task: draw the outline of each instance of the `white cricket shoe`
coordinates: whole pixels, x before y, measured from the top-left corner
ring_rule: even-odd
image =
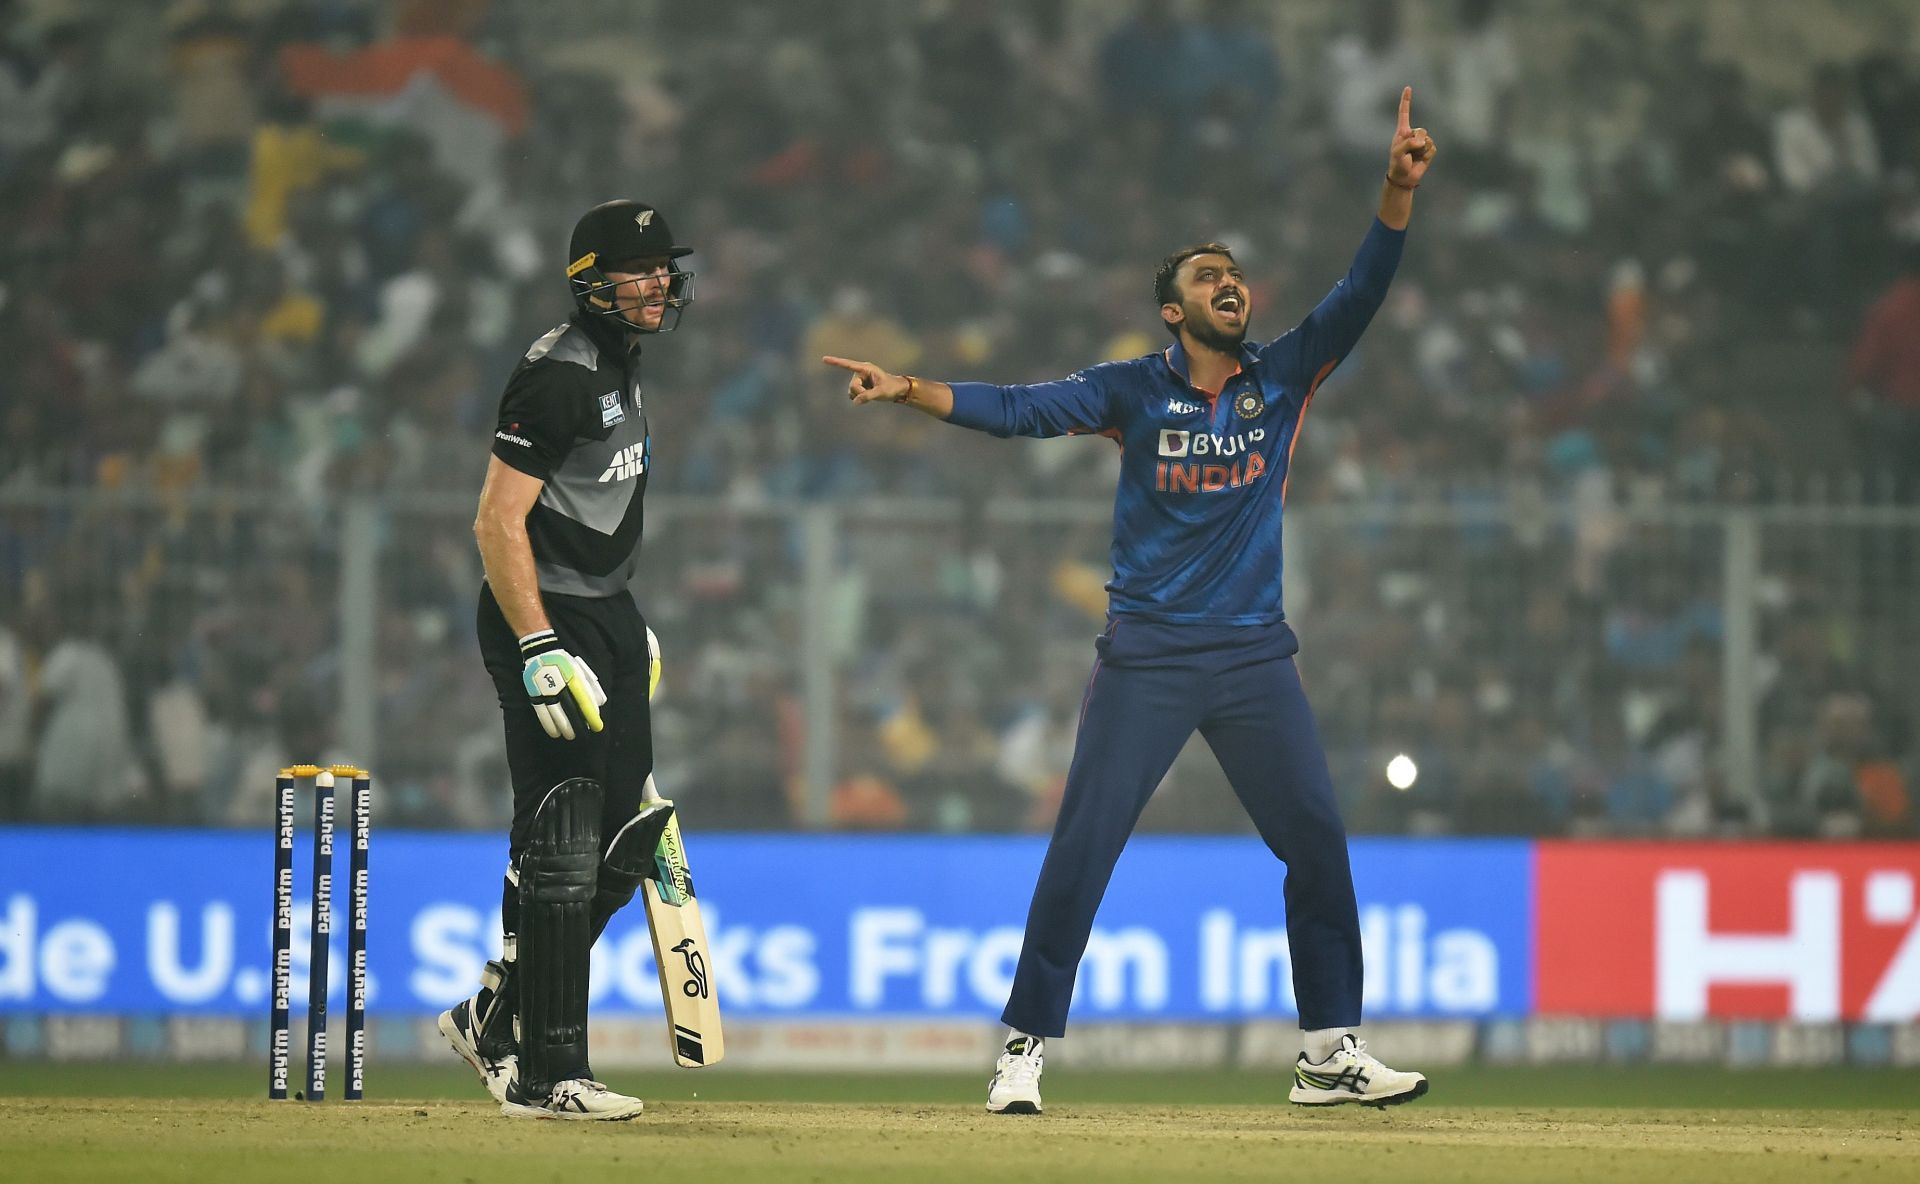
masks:
[[[468,998],[438,1017],[438,1028],[456,1054],[475,1070],[495,1102],[504,1104],[508,1086],[516,1071],[517,1059],[512,1053],[500,1058],[490,1057],[481,1052],[472,1021],[472,1000]]]
[[[1039,1080],[1043,1070],[1044,1040],[1029,1036],[1019,1036],[1009,1042],[996,1064],[996,1071],[990,1082],[987,1112],[997,1114],[1040,1114],[1042,1110]]]
[[[1420,1073],[1397,1071],[1387,1067],[1367,1052],[1366,1044],[1349,1033],[1342,1035],[1339,1047],[1322,1063],[1311,1063],[1303,1052],[1296,1062],[1289,1100],[1296,1105],[1322,1106],[1353,1102],[1376,1107],[1405,1103],[1421,1097],[1428,1091],[1428,1080]]]
[[[581,1078],[563,1080],[555,1084],[544,1099],[529,1097],[522,1094],[517,1074],[508,1087],[501,1109],[504,1115],[514,1117],[584,1121],[622,1121],[637,1117],[644,1111],[641,1099],[616,1093],[597,1081]]]

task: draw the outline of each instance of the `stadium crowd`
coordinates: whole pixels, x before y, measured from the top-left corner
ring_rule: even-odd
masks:
[[[1020,381],[1160,348],[1148,277],[1181,242],[1224,239],[1249,270],[1263,327],[1277,333],[1341,274],[1373,203],[1391,102],[1404,82],[1445,150],[1394,293],[1360,350],[1325,387],[1294,463],[1302,654],[1355,830],[1538,833],[1910,833],[1916,825],[1920,530],[1782,533],[1764,555],[1759,784],[1729,787],[1720,775],[1721,538],[1669,513],[1693,505],[1920,504],[1920,85],[1912,10],[1871,2],[1798,5],[1837,38],[1830,56],[1777,61],[1779,37],[1709,28],[1642,5],[1083,3],[757,2],[720,5],[252,0],[144,5],[0,1],[0,721],[0,818],[241,822],[263,816],[272,765],[338,745],[340,506],[346,493],[384,497],[375,695],[387,821],[482,826],[507,808],[496,708],[470,641],[478,564],[465,529],[502,378],[525,344],[564,313],[564,230],[589,203],[630,194],[662,206],[697,253],[698,301],[678,334],[647,346],[647,408],[657,441],[649,493],[699,499],[649,527],[641,600],[671,656],[659,721],[662,769],[716,826],[787,828],[801,812],[797,504],[866,507],[874,522],[843,516],[834,597],[839,680],[836,825],[941,829],[1044,828],[1053,810],[1100,606],[1106,536],[1097,515],[1035,528],[1005,505],[1107,498],[1114,458],[1101,442],[999,443],[903,415],[850,415],[814,359],[831,351],[918,373]],[[1180,761],[1147,826],[1241,826],[1208,760]],[[885,514],[918,498],[959,505],[933,530]],[[1422,769],[1411,792],[1390,790],[1379,770],[1402,750]]]

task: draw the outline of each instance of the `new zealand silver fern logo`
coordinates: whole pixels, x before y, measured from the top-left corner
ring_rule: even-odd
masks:
[[[696,948],[694,938],[684,938],[672,947],[672,951],[681,955],[685,961],[688,978],[682,983],[682,991],[687,997],[704,999],[708,997],[708,978],[704,958]]]

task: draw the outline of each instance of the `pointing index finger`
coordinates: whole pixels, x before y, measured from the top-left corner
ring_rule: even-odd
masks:
[[[1401,94],[1398,113],[1397,132],[1403,135],[1411,131],[1410,114],[1412,91],[1411,86],[1405,86]]]
[[[864,364],[844,358],[829,355],[821,357],[823,363],[857,373],[863,372]]]

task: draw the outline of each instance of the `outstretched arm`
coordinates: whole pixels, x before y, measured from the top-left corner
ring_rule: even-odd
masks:
[[[824,356],[823,363],[850,371],[848,398],[857,405],[879,401],[885,401],[908,405],[941,419],[947,419],[953,410],[953,392],[949,384],[902,375],[894,375],[875,365],[834,356]]]
[[[1376,221],[1363,241],[1347,274],[1297,327],[1274,342],[1275,360],[1305,385],[1315,385],[1349,353],[1383,302],[1398,265],[1411,212],[1413,192],[1421,183],[1437,151],[1427,130],[1410,126],[1411,87],[1403,89]]]
[[[822,362],[849,371],[848,396],[855,405],[880,401],[901,403],[957,425],[1004,437],[1016,435],[1043,438],[1079,433],[1100,432],[1112,426],[1105,391],[1086,371],[1049,383],[1004,386],[975,382],[950,384],[890,373],[873,364],[828,355]]]

